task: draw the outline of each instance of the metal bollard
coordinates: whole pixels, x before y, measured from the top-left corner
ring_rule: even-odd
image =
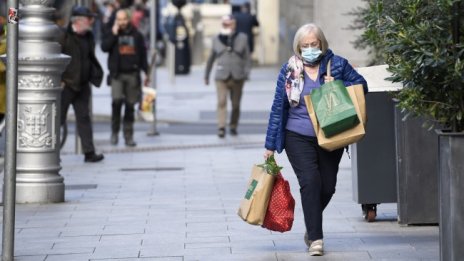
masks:
[[[157,70],[156,59],[157,55],[156,50],[156,46],[157,22],[157,17],[156,17],[158,5],[158,0],[151,0],[149,4],[150,4],[150,21],[152,32],[150,35],[150,49],[153,55],[151,55],[152,59],[151,63],[152,63],[153,67],[149,73],[151,73],[151,85],[156,91],[157,85]],[[157,130],[157,113],[156,108],[157,98],[153,102],[153,106],[152,110],[154,117],[153,122],[151,126],[149,131],[147,132],[147,136],[156,136],[160,134]]]
[[[16,203],[47,203],[64,201],[64,179],[59,173],[61,167],[59,158],[61,87],[60,88],[61,75],[71,58],[61,54],[61,48],[56,38],[60,33],[58,26],[51,20],[55,9],[51,7],[56,0],[21,0],[22,8],[20,9],[21,19],[19,26],[18,90],[17,163],[17,170]]]
[[[171,42],[168,40],[166,41],[167,45],[167,64],[169,72],[169,78],[172,85],[175,85],[176,80],[175,79],[175,45]]]

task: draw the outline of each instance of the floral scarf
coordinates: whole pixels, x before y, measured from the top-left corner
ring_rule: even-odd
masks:
[[[285,87],[288,99],[291,107],[296,107],[299,103],[301,92],[303,91],[304,81],[304,73],[303,75],[304,68],[303,61],[295,55],[289,59],[287,66],[286,75]]]

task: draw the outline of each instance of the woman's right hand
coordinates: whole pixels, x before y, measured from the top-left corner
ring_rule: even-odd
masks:
[[[264,158],[265,160],[269,157],[273,155],[274,155],[274,151],[269,150],[265,150],[264,154]]]

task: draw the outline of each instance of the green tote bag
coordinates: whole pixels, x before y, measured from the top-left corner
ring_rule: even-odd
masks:
[[[350,129],[357,125],[359,121],[355,108],[346,88],[341,80],[335,80],[337,81],[327,82],[319,88],[312,90],[310,95],[317,119],[325,136],[326,137],[330,137],[349,129]],[[331,76],[330,66],[332,61],[329,61],[327,65],[327,76]]]

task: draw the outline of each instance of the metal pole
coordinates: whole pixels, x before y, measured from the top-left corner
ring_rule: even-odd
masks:
[[[157,58],[156,49],[156,38],[158,30],[157,29],[157,8],[158,0],[151,0],[150,7],[150,22],[152,30],[150,36],[150,49],[152,53],[151,57],[152,57],[153,61],[151,61],[153,65],[151,72],[151,84],[152,88],[156,90],[157,86],[156,63],[156,56]],[[152,136],[159,135],[159,133],[157,130],[157,120],[156,105],[157,97],[153,102],[153,111],[154,119],[151,128],[147,133],[148,136]]]
[[[77,156],[78,155],[82,154],[83,150],[81,141],[77,127],[77,119],[75,119],[75,141],[74,152]],[[90,105],[92,101],[90,97]],[[68,134],[69,136],[69,132],[68,130]],[[69,128],[68,129],[69,131]]]
[[[4,200],[3,223],[2,246],[2,261],[13,261],[14,257],[14,242],[15,220],[16,171],[16,164],[17,110],[18,61],[18,26],[17,22],[18,0],[8,0],[8,9],[7,18],[8,22],[7,29],[7,39],[6,80],[7,94],[6,98],[7,102],[6,123],[6,146],[5,163],[4,186]]]
[[[175,85],[176,80],[175,77],[175,44],[168,40],[167,43],[167,59],[168,59],[167,63],[169,67],[169,75],[170,81],[172,85]]]
[[[80,137],[78,132],[77,125],[77,119],[75,119],[75,140],[74,153],[80,155],[78,154],[82,154],[83,150]],[[75,3],[75,5],[82,6],[87,6],[88,8],[87,1],[85,0],[76,0]],[[90,100],[89,104],[90,112],[92,112],[91,107],[92,101],[91,97],[93,96],[91,94],[90,96]],[[93,114],[91,113],[90,113],[91,115]]]

